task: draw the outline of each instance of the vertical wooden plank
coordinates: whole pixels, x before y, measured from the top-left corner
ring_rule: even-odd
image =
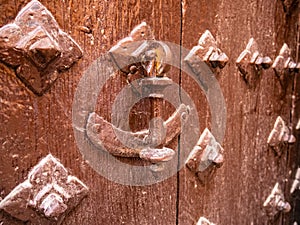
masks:
[[[87,184],[91,189],[89,197],[66,218],[64,224],[88,224],[92,223],[127,224],[176,224],[176,210],[178,214],[178,224],[193,224],[201,216],[205,216],[217,224],[269,224],[262,210],[262,204],[276,181],[284,181],[299,163],[298,156],[299,142],[280,157],[276,157],[266,144],[266,140],[277,116],[282,115],[286,121],[295,122],[290,118],[291,102],[291,94],[298,96],[298,85],[293,89],[293,78],[283,90],[272,70],[263,71],[255,87],[246,87],[235,66],[235,61],[252,35],[257,41],[262,53],[275,58],[284,41],[293,49],[296,44],[296,30],[294,26],[299,16],[299,7],[296,0],[288,8],[280,2],[275,3],[268,1],[243,1],[238,3],[218,0],[208,1],[182,1],[183,47],[190,48],[196,44],[204,30],[208,29],[215,35],[220,47],[230,58],[229,64],[216,76],[222,88],[227,105],[227,129],[223,146],[225,150],[226,163],[217,173],[216,178],[205,187],[201,187],[195,176],[186,169],[181,170],[178,182],[175,176],[161,183],[146,187],[128,187],[116,184],[100,176],[84,161],[76,145],[72,130],[71,111],[74,93],[81,77],[92,61],[104,53],[120,39],[126,36],[134,26],[142,21],[146,21],[152,27],[157,38],[180,44],[180,1],[165,2],[159,1],[148,2],[139,0],[131,1],[97,2],[92,0],[78,1],[41,1],[52,12],[62,29],[67,32],[80,44],[84,51],[84,58],[67,72],[63,73],[50,91],[42,97],[36,97],[16,78],[12,70],[1,63],[1,82],[0,86],[1,106],[1,135],[0,192],[0,198],[4,198],[16,185],[24,180],[30,168],[49,152],[60,158],[63,164]],[[169,76],[176,82],[180,84],[195,101],[199,115],[201,132],[206,126],[210,127],[210,115],[208,106],[204,95],[189,77],[183,74],[180,81],[175,69]],[[113,78],[100,97],[98,109],[102,116],[110,119],[111,107],[114,97],[126,84],[123,76]],[[0,7],[0,27],[14,19],[17,13],[28,1],[2,1]],[[137,130],[147,125],[144,118],[149,118],[146,100],[134,109],[131,121],[133,128]],[[0,222],[12,224],[21,224],[1,211]],[[274,224],[289,224],[291,213],[281,217]],[[80,29],[81,25],[91,29],[92,33],[85,33]],[[292,218],[297,216],[297,205],[293,204]],[[290,182],[286,182],[284,194],[288,195]],[[179,191],[179,206],[176,205],[176,191]],[[165,117],[173,110],[170,106],[166,111]],[[175,188],[180,181],[179,190]]]
[[[84,72],[101,54],[105,54],[118,40],[127,36],[133,27],[143,21],[147,22],[152,28],[157,39],[164,40],[178,44],[180,43],[180,1],[171,1],[167,3],[157,0],[149,2],[144,0],[112,1],[75,0],[55,1],[46,1],[41,1],[54,16],[62,29],[73,37],[78,44],[82,47],[84,54],[83,58],[69,70],[61,74],[60,78],[56,81],[51,90],[41,97],[34,96],[15,76],[12,70],[1,64],[1,142],[0,183],[0,193],[2,199],[18,184],[23,181],[32,167],[46,154],[51,153],[61,161],[70,172],[82,180],[90,189],[88,197],[65,219],[63,224],[162,224],[160,223],[175,224],[176,218],[176,189],[177,177],[174,176],[160,183],[142,187],[125,186],[110,181],[96,173],[83,159],[79,151],[74,138],[72,123],[72,105],[77,86]],[[126,83],[125,78],[117,75],[111,82],[110,87],[103,96],[98,97],[106,103],[100,106],[101,115],[109,119],[113,97]],[[8,15],[1,16],[0,25],[4,25],[14,19],[18,12],[28,1],[1,1],[1,12]],[[6,224],[23,224],[4,213],[0,212],[0,221]],[[137,121],[133,125],[134,129],[140,129],[145,121]],[[145,113],[145,109],[142,105],[135,114]],[[82,32],[81,26],[91,29],[91,33]],[[178,74],[172,74],[171,78],[178,83]],[[173,109],[169,109],[166,113],[171,113]]]
[[[215,178],[206,187],[201,187],[196,177],[187,168],[180,172],[179,203],[179,224],[195,224],[200,216],[204,216],[216,224],[290,224],[287,220],[290,214],[279,218],[274,222],[269,221],[262,208],[263,203],[277,180],[283,183],[282,188],[288,189],[285,180],[289,175],[290,166],[288,160],[295,162],[294,158],[288,159],[293,149],[286,150],[279,158],[267,145],[267,139],[277,116],[282,115],[288,123],[290,122],[291,100],[293,81],[289,79],[287,87],[282,88],[272,69],[262,71],[256,84],[251,87],[247,86],[241,77],[235,65],[235,61],[246,46],[249,39],[253,36],[258,43],[261,53],[275,59],[283,43],[286,42],[295,49],[296,29],[288,24],[292,24],[293,18],[299,15],[295,11],[299,11],[299,5],[287,16],[281,2],[261,1],[242,1],[236,2],[224,0],[204,1],[199,2],[186,0],[183,4],[183,46],[189,48],[196,44],[200,36],[208,28],[215,37],[221,49],[227,54],[230,60],[228,64],[216,77],[221,87],[227,106],[227,120],[226,133],[223,145],[225,152],[225,164],[218,170]],[[209,110],[207,106],[202,107],[203,101],[197,101],[197,96],[193,96],[200,111],[199,120],[209,128],[211,124],[207,121]],[[194,85],[184,78],[182,82],[183,89],[192,89]]]

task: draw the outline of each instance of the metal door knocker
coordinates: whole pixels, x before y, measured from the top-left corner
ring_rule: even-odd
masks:
[[[149,129],[136,132],[125,131],[116,127],[111,123],[105,120],[94,112],[90,114],[87,122],[86,131],[87,136],[92,143],[97,146],[102,146],[110,153],[115,156],[128,157],[139,157],[152,163],[156,163],[168,161],[175,155],[175,150],[165,147],[175,138],[180,134],[182,125],[189,114],[189,105],[181,104],[171,117],[165,121],[157,118],[162,116],[164,100],[164,90],[174,82],[165,75],[170,69],[168,64],[163,63],[165,58],[170,58],[171,54],[168,46],[155,40],[151,30],[147,24],[144,22],[132,30],[129,37],[123,39],[109,51],[111,57],[116,67],[126,75],[127,81],[131,85],[131,78],[134,74],[138,74],[141,78],[138,83],[141,94],[149,96],[155,105],[154,119],[150,121]],[[139,93],[135,87],[132,88]]]

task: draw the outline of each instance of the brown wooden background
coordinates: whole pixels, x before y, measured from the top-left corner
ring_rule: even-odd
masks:
[[[0,63],[0,198],[4,198],[17,184],[24,181],[30,169],[49,152],[61,160],[71,173],[81,179],[90,189],[89,196],[64,220],[63,225],[83,224],[177,224],[184,225],[195,224],[200,216],[204,216],[218,225],[241,224],[255,225],[268,224],[291,224],[297,219],[300,224],[299,196],[293,197],[288,194],[296,168],[300,165],[300,142],[286,150],[281,157],[275,156],[274,152],[268,148],[266,141],[278,114],[294,125],[300,116],[300,77],[293,76],[289,78],[287,87],[282,88],[272,69],[262,72],[256,84],[249,88],[241,78],[235,65],[235,61],[251,37],[255,38],[262,53],[275,59],[284,41],[291,47],[293,59],[298,59],[300,55],[297,49],[297,32],[299,32],[299,0],[198,0],[172,0],[168,1],[156,0],[99,0],[42,0],[42,2],[54,16],[63,30],[69,33],[82,48],[85,56],[68,71],[62,74],[50,91],[41,97],[34,96],[16,77],[13,70]],[[227,128],[223,145],[225,152],[226,161],[222,168],[217,171],[217,175],[206,187],[201,187],[195,175],[184,167],[178,174],[158,184],[142,187],[125,186],[114,183],[99,175],[84,161],[76,145],[72,128],[72,104],[77,85],[83,73],[94,60],[107,51],[120,39],[127,36],[134,26],[145,20],[152,28],[157,39],[175,43],[189,49],[195,45],[203,32],[208,29],[213,33],[221,48],[228,56],[230,60],[227,66],[216,75],[221,87],[227,106]],[[270,223],[262,208],[262,204],[277,181],[282,182],[287,198],[292,206],[291,212]],[[193,82],[178,72],[172,72],[169,76],[191,94],[197,106],[201,123],[201,131],[210,126],[209,111],[205,97],[200,91],[195,91],[196,86]],[[0,27],[11,22],[28,1],[18,0],[0,0]],[[107,88],[99,101],[108,103],[99,105],[99,113],[109,119],[110,108],[113,98],[108,97],[126,84],[125,78],[117,76],[112,82],[113,88]],[[143,119],[149,118],[148,101],[143,101],[132,114],[131,122],[134,129],[138,129],[148,124]],[[22,224],[1,211],[0,216],[0,224]],[[296,95],[296,107],[294,117],[292,119],[292,94]],[[79,26],[86,26],[92,29],[92,34],[83,33]],[[170,115],[174,109],[166,109],[166,115]],[[300,140],[299,131],[296,137]]]

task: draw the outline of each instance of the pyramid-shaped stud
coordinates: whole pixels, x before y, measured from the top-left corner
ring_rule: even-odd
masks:
[[[0,60],[11,66],[16,70],[16,74],[25,85],[35,94],[41,96],[47,91],[58,77],[61,72],[69,68],[82,57],[82,51],[75,41],[67,34],[60,29],[52,14],[37,0],[32,0],[19,12],[14,22],[0,28]]]
[[[44,224],[45,220],[52,221],[59,225],[70,211],[75,208],[88,193],[88,189],[86,185],[81,182],[78,178],[71,176],[63,165],[56,158],[49,154],[44,158],[35,166],[33,167],[25,181],[14,188],[0,203],[0,208],[12,216],[22,221],[29,221],[33,224]]]
[[[186,166],[193,172],[196,173],[202,185],[205,185],[212,177],[217,168],[221,167],[224,161],[224,157],[223,154],[224,150],[221,146],[216,140],[209,130],[206,128],[201,135],[196,146],[192,150],[186,162]]]
[[[111,48],[109,52],[115,64],[117,69],[121,70],[125,75],[128,82],[132,81],[134,77],[163,77],[169,71],[170,67],[170,63],[172,58],[170,50],[168,46],[164,42],[156,41],[150,26],[146,22],[142,22],[132,30],[128,37],[121,39],[116,45]]]
[[[37,27],[36,29],[29,33],[26,37],[22,39],[17,43],[16,48],[17,49],[22,52],[26,52],[30,59],[34,62],[36,67],[43,69],[45,69],[50,62],[52,60],[59,56],[61,53],[61,51],[57,42],[54,38],[49,35],[45,29],[41,27]]]
[[[227,55],[218,48],[217,43],[215,39],[209,30],[206,30],[200,38],[196,47],[195,45],[186,57],[185,57],[184,61],[188,63],[194,70],[197,68],[197,63],[198,65],[200,60],[201,61],[205,62],[211,69],[220,68],[220,69],[224,68],[227,63],[229,59],[228,59]],[[193,71],[196,72],[197,74],[197,71]]]
[[[270,57],[266,56],[265,57],[259,52],[258,45],[254,38],[251,38],[248,43],[246,47],[241,53],[236,61],[236,64],[243,78],[248,82],[250,82],[250,78],[249,76],[253,75],[253,70],[256,71],[269,68],[272,64],[272,59],[271,61]]]
[[[283,212],[285,213],[290,211],[291,209],[291,207],[289,203],[285,201],[285,199],[282,191],[280,187],[279,183],[276,183],[271,193],[267,198],[263,204],[263,206],[266,212],[269,217],[273,217],[279,213],[279,212]]]
[[[290,72],[297,71],[299,71],[300,65],[300,63],[295,63],[291,57],[291,51],[287,44],[285,43],[284,43],[279,53],[279,54],[274,61],[272,67],[275,71],[278,76],[284,76]]]
[[[279,155],[281,152],[281,145],[285,143],[293,143],[297,140],[296,139],[291,133],[291,131],[285,123],[283,119],[279,116],[278,116],[276,120],[273,128],[269,135],[267,142],[269,146],[273,147],[273,148]]]
[[[59,47],[52,43],[50,39],[51,38],[46,37],[42,39],[41,39],[31,46],[30,46],[28,54],[35,63],[35,64],[41,68],[46,68],[49,63],[54,59],[59,56],[61,52],[60,51]]]

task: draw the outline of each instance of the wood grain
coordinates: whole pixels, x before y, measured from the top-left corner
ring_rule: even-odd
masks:
[[[178,225],[195,224],[201,215],[218,225],[265,224],[292,224],[296,219],[300,224],[299,205],[299,196],[289,196],[289,190],[296,169],[300,164],[300,142],[285,150],[281,156],[276,156],[267,145],[267,138],[278,115],[282,116],[287,122],[295,124],[300,115],[300,78],[299,74],[287,79],[287,87],[282,87],[271,68],[262,72],[253,86],[247,86],[239,74],[235,61],[251,37],[255,38],[262,53],[275,59],[284,41],[291,47],[293,59],[299,59],[300,55],[296,56],[297,42],[297,33],[299,29],[299,1],[288,1],[294,7],[283,7],[282,1],[260,0],[256,1],[204,0],[199,1],[187,0],[173,0],[169,1],[155,0],[121,0],[107,1],[85,0],[66,0],[58,1],[42,0],[42,2],[55,17],[62,30],[68,33],[83,48],[84,57],[69,70],[61,74],[49,92],[41,97],[35,96],[19,81],[12,69],[0,63],[0,190],[0,201],[18,184],[24,181],[29,171],[38,161],[49,153],[60,159],[66,168],[90,188],[89,196],[64,219],[63,225],[83,224],[157,224]],[[148,186],[138,187],[121,185],[108,180],[95,172],[83,158],[76,144],[72,124],[72,105],[76,89],[82,76],[91,63],[109,50],[119,40],[127,36],[134,26],[145,20],[152,28],[157,39],[179,44],[188,49],[192,48],[206,29],[210,30],[217,40],[219,47],[229,56],[229,63],[225,68],[215,74],[225,98],[227,109],[227,122],[225,139],[222,144],[225,151],[225,164],[218,170],[215,178],[206,187],[201,187],[197,177],[186,168],[182,168],[179,173],[162,182]],[[187,74],[172,69],[167,75],[175,82],[179,84],[193,99],[198,111],[201,131],[211,126],[211,113],[204,93]],[[262,204],[277,181],[281,182],[288,200],[292,206],[292,211],[272,221],[267,218],[262,208]],[[118,74],[109,80],[99,96],[96,111],[107,120],[111,120],[111,108],[118,93],[126,84],[126,78]],[[151,116],[151,102],[147,99],[138,103],[131,111],[130,126],[135,131],[146,127]],[[0,26],[10,23],[29,0],[0,0]],[[0,224],[24,224],[3,212],[0,212]],[[173,113],[174,109],[169,103],[162,117],[166,118]],[[291,118],[292,102],[292,94],[296,95],[295,112]],[[92,31],[86,34],[81,26],[86,27]],[[129,159],[129,163],[141,163]],[[300,140],[299,130],[296,139]]]
[[[294,50],[296,46],[295,40],[296,32],[295,26],[287,26],[290,19],[295,20],[300,14],[293,14],[287,19],[280,2],[275,4],[268,1],[214,1],[198,3],[186,0],[183,6],[184,10],[183,19],[184,23],[183,32],[183,46],[190,48],[197,43],[198,39],[205,29],[209,29],[217,39],[219,46],[230,58],[228,65],[216,76],[219,82],[225,98],[227,107],[227,120],[226,135],[222,145],[225,150],[225,165],[217,171],[217,175],[211,183],[204,187],[199,187],[199,183],[194,175],[190,173],[187,169],[180,171],[179,204],[179,224],[195,224],[200,216],[204,216],[216,224],[290,224],[292,220],[291,213],[280,217],[276,221],[271,221],[266,217],[262,208],[262,204],[273,186],[278,181],[282,182],[288,199],[290,199],[288,192],[290,186],[285,184],[291,169],[295,170],[295,158],[289,155],[298,154],[296,150],[291,148],[285,151],[283,155],[279,157],[267,146],[266,140],[278,114],[284,116],[286,121],[290,121],[291,103],[291,96],[293,92],[299,93],[299,89],[293,90],[293,80],[288,78],[287,87],[282,88],[272,70],[262,71],[256,83],[251,86],[247,86],[241,77],[235,65],[235,61],[252,36],[256,39],[263,54],[268,55],[274,60],[283,42],[288,42]],[[183,78],[182,85],[185,89],[192,88],[191,84]],[[200,122],[205,121],[207,117],[200,113],[199,118]],[[201,100],[197,105],[203,105]],[[206,126],[211,126],[206,121]],[[292,160],[294,166],[290,165]]]

